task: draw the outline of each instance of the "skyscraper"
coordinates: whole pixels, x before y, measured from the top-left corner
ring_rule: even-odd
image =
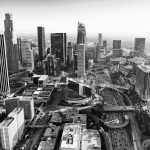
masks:
[[[67,58],[66,45],[66,33],[54,33],[52,34],[51,35],[51,54],[56,56],[56,58],[60,58],[61,60],[62,65],[64,65],[65,67]]]
[[[149,85],[150,81],[150,67],[147,65],[138,65],[137,67],[136,76],[135,89],[138,94],[142,100],[148,100],[149,102],[150,98],[150,83]]]
[[[144,51],[145,47],[145,38],[135,38],[135,41],[134,50],[138,51],[139,50]]]
[[[34,68],[34,52],[31,48],[31,41],[27,39],[21,39],[21,49],[22,63],[22,67],[27,70],[30,71],[32,71]]]
[[[37,27],[38,37],[38,42],[39,56],[39,60],[42,61],[44,57],[45,53],[45,32],[44,27]]]
[[[22,56],[21,43],[21,38],[17,38],[17,43],[19,56],[19,60],[22,65]]]
[[[77,48],[78,62],[77,60],[78,67],[78,75],[80,76],[84,76],[85,70],[85,44],[79,44],[78,43]]]
[[[86,32],[85,25],[79,22],[78,23],[77,39],[77,44],[85,44],[86,42]]]
[[[103,47],[106,48],[107,48],[107,40],[103,40]]]
[[[9,93],[10,91],[9,78],[8,73],[7,58],[5,43],[4,39],[4,35],[0,35],[0,94],[4,94],[5,95]]]
[[[71,65],[72,62],[73,64],[73,47],[71,42],[68,42],[67,49],[67,62],[68,64],[66,65]]]
[[[20,97],[19,103],[19,107],[24,109],[24,114],[25,120],[28,120],[29,118],[29,120],[32,119],[33,119],[34,115],[34,102],[32,97],[27,97],[21,96],[23,97]]]
[[[51,76],[55,75],[54,74],[54,56],[49,54],[48,54],[44,62],[45,64],[45,74]]]
[[[6,15],[5,13],[4,27],[5,25],[5,40],[6,44],[7,56],[8,72],[11,74],[15,72],[18,72],[19,68],[19,62],[18,62],[19,60],[18,51],[16,43],[14,43],[15,41],[13,33],[13,27],[12,14],[7,13]]]
[[[113,49],[121,49],[121,40],[113,40]]]
[[[99,60],[97,59],[101,58],[101,54],[102,42],[102,34],[100,32],[98,35],[98,43],[96,47],[96,59]]]
[[[102,44],[102,34],[100,32],[98,35],[98,42],[101,48]]]

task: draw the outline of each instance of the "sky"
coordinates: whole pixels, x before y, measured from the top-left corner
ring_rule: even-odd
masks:
[[[37,26],[44,26],[46,34],[58,32],[64,32],[76,35],[77,33],[77,27],[78,21],[85,24],[86,28],[87,35],[97,35],[102,32],[103,36],[111,36],[142,37],[146,37],[150,38],[150,0],[0,0],[0,30],[4,30],[4,23],[5,13],[12,13],[15,32],[17,35],[22,34],[37,34]]]

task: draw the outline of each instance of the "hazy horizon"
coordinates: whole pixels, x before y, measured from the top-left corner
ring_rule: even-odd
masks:
[[[83,22],[86,27],[87,36],[93,35],[97,37],[98,33],[102,33],[104,37],[127,37],[125,38],[143,37],[150,38],[150,30],[149,32],[150,22],[149,20],[150,16],[150,11],[149,7],[150,5],[150,1],[148,0],[141,1],[141,0],[91,0],[41,0],[1,0],[0,5],[0,30],[4,30],[4,25],[5,13],[12,13],[15,32],[17,35],[24,34],[32,34],[36,35],[37,30],[37,26],[44,26],[46,34],[57,32],[65,32],[71,34],[76,35],[77,31],[77,25],[78,21]]]

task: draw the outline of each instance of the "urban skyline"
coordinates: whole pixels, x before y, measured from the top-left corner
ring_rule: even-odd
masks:
[[[147,0],[143,1],[137,0],[130,0],[125,1],[121,0],[115,0],[109,1],[99,0],[101,1],[95,0],[90,2],[89,0],[85,1],[86,0],[78,1],[80,0],[74,1],[70,1],[66,0],[60,1],[61,0],[53,1],[55,0],[47,1],[48,0],[40,1],[36,1],[36,4],[33,0],[31,1],[24,1],[12,0],[14,1],[6,0],[7,1],[2,0],[0,7],[0,20],[4,19],[4,13],[9,12],[13,14],[14,25],[16,29],[16,35],[23,34],[36,34],[36,27],[41,26],[45,27],[46,34],[50,33],[63,32],[70,33],[76,35],[77,31],[77,27],[76,26],[78,21],[83,22],[86,26],[87,32],[87,36],[93,35],[97,35],[98,32],[102,33],[106,36],[110,36],[137,37],[143,37],[150,38],[150,34],[147,32],[149,28],[150,24],[148,18],[150,18],[149,8],[150,2]],[[3,22],[1,20],[0,24],[1,27],[0,30],[3,30]]]
[[[148,0],[142,2],[139,0],[75,0],[35,0],[21,0],[2,0],[0,5],[0,29],[5,30],[0,36],[0,150],[45,150],[49,149],[54,150],[137,150],[150,150],[150,50],[149,11],[149,4]],[[1,19],[1,14],[6,17]],[[1,26],[1,20],[4,22]],[[17,36],[13,33],[16,32]]]

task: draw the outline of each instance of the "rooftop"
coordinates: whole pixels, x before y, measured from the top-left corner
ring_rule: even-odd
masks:
[[[52,137],[51,142],[47,141],[41,141],[39,145],[38,150],[51,150],[52,148],[53,147],[54,147],[56,140],[57,139],[53,138]]]
[[[19,114],[22,109],[23,108],[16,107],[18,108],[16,108],[11,112],[14,113]]]
[[[138,65],[138,66],[143,72],[150,73],[150,66],[148,65]]]
[[[66,123],[64,129],[62,137],[62,140],[60,149],[80,149],[80,144],[81,130],[81,126],[80,124],[76,124]]]
[[[20,101],[31,101],[32,99],[32,95],[31,97],[29,96],[21,96],[20,99]]]
[[[86,150],[91,147],[91,150],[95,148],[98,148],[100,150],[101,148],[101,141],[100,136],[97,130],[84,129],[83,131],[82,138],[82,148],[80,149],[85,150]]]
[[[14,119],[13,117],[8,117],[2,122],[1,127],[8,127],[10,124]]]
[[[33,77],[34,78],[36,77],[39,78],[43,75],[39,75],[35,74]]]
[[[43,75],[38,79],[40,80],[44,80],[48,78],[48,75]]]

